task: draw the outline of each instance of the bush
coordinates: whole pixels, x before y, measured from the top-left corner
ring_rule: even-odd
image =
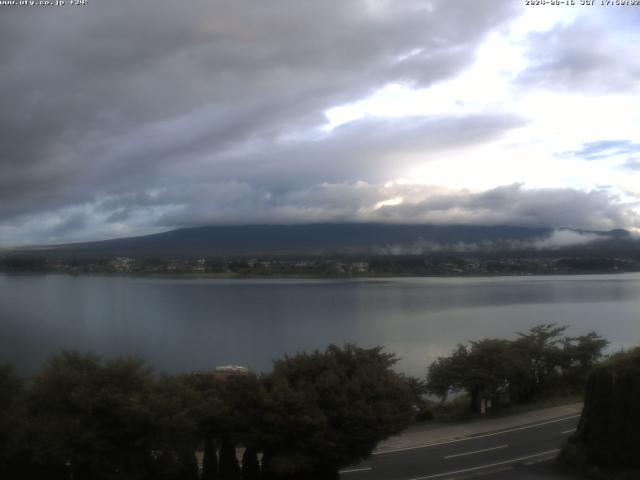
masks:
[[[588,464],[606,467],[640,469],[640,393],[640,347],[626,353],[616,355],[603,364],[597,367],[589,374],[582,417],[576,433],[569,441],[569,452],[579,450]],[[568,459],[576,457],[576,453],[568,453]]]

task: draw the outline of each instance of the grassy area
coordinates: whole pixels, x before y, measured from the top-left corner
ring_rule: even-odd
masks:
[[[480,418],[494,418],[502,416],[522,413],[581,402],[584,400],[583,394],[571,394],[545,397],[526,404],[514,404],[507,406],[501,406],[492,410],[483,416],[470,412],[469,407],[469,397],[466,395],[461,395],[445,402],[438,402],[428,401],[424,409],[418,416],[418,420],[415,424],[421,426],[438,425],[445,423],[450,423],[470,421]]]
[[[506,415],[514,414],[554,407],[572,404],[584,401],[584,394],[579,393],[568,395],[561,395],[542,398],[532,403],[513,405],[508,406],[491,413],[491,416]]]

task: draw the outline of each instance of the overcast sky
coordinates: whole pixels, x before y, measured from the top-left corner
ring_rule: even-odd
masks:
[[[205,224],[290,223],[329,221],[362,221],[495,224],[603,229],[640,227],[640,7],[625,6],[525,6],[522,0],[253,0],[135,0],[89,0],[86,6],[0,6],[0,245],[23,245],[121,237]]]

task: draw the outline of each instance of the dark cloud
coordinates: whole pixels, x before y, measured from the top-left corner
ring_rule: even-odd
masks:
[[[88,225],[88,218],[85,212],[79,211],[81,212],[73,212],[63,217],[52,227],[48,229],[47,234],[53,237],[66,237],[83,229]]]
[[[603,191],[586,192],[574,189],[526,189],[520,184],[497,187],[480,193],[464,191],[444,191],[440,188],[420,185],[398,185],[386,186],[359,182],[346,184],[325,184],[278,194],[254,190],[246,183],[208,184],[177,191],[168,191],[158,196],[158,202],[174,204],[176,208],[162,215],[158,221],[161,226],[202,225],[217,223],[233,224],[242,223],[239,219],[268,223],[318,221],[376,221],[405,223],[410,222],[507,225],[517,225],[537,227],[564,227],[607,230],[621,225],[640,226],[640,218],[631,210],[632,205],[622,204],[618,198]],[[380,203],[393,198],[401,198],[403,203],[385,206]],[[202,201],[199,207],[196,200]]]
[[[621,225],[632,226],[640,226],[640,218],[632,209],[633,205],[622,204],[617,197],[602,191],[593,191],[589,192],[568,188],[526,189],[520,184],[499,187],[480,193],[459,192],[431,196],[420,202],[384,207],[380,210],[380,217],[389,220],[399,221],[404,218],[411,218],[426,222],[472,224],[515,225],[538,227],[563,227],[605,230],[615,228]]]
[[[518,115],[488,111],[467,115],[440,115],[395,119],[369,118],[345,124],[331,131],[322,130],[325,109],[361,99],[392,82],[421,88],[455,77],[472,64],[477,46],[492,32],[522,12],[522,5],[511,0],[493,0],[490,8],[476,0],[417,0],[413,1],[369,0],[310,2],[283,0],[264,2],[201,0],[180,3],[166,0],[98,1],[81,8],[3,8],[0,18],[0,203],[0,244],[122,236],[187,225],[222,223],[378,220],[599,226],[619,221],[621,226],[635,221],[614,198],[571,190],[535,192],[518,187],[503,187],[480,194],[464,192],[437,194],[425,186],[384,186],[411,162],[441,159],[458,150],[497,139],[506,131],[526,124]],[[577,46],[569,42],[555,56],[535,57],[529,80],[544,83],[556,73],[561,62],[569,58],[568,79],[590,79],[612,59],[599,47],[589,50],[581,61]],[[635,62],[610,65],[620,85],[630,83]],[[582,39],[586,35],[576,25],[573,31],[556,30],[558,46],[573,32]],[[404,204],[375,208],[393,196],[404,198]],[[570,200],[592,206],[593,214],[569,205]],[[552,206],[567,203],[566,215]]]
[[[298,188],[303,185],[314,185],[319,179],[330,183],[361,180],[372,182],[386,181],[416,159],[412,155],[419,154],[424,161],[442,156],[446,152],[495,139],[508,130],[521,126],[526,122],[519,116],[503,115],[486,115],[419,117],[407,117],[400,119],[369,119],[352,122],[318,138],[295,141],[276,142],[253,153],[246,153],[241,160],[235,155],[221,158],[219,164],[226,165],[214,175],[229,175],[233,178],[267,185],[278,188]]]
[[[363,222],[499,225],[516,225],[538,227],[569,227],[583,229],[607,230],[621,226],[640,227],[640,219],[633,209],[637,204],[622,203],[620,199],[603,191],[586,192],[573,189],[527,189],[518,184],[503,186],[481,192],[447,191],[439,187],[405,184],[380,184],[361,182],[325,183],[282,191],[269,190],[239,181],[221,181],[170,185],[153,193],[110,198],[84,209],[84,216],[76,210],[63,214],[46,229],[37,215],[24,222],[13,236],[20,239],[38,238],[41,242],[52,243],[78,238],[91,239],[149,233],[185,226],[256,223],[267,224],[325,222]],[[0,226],[0,234],[13,235],[10,228]],[[576,241],[560,236],[551,241]],[[64,230],[69,227],[79,228],[85,226],[84,231]]]
[[[364,96],[391,81],[423,86],[454,76],[471,62],[476,47],[488,32],[510,19],[520,10],[508,0],[495,1],[489,10],[472,1],[418,0],[399,4],[381,0],[306,2],[291,0],[264,2],[194,0],[187,5],[165,0],[143,0],[133,3],[97,1],[83,8],[4,8],[0,18],[1,62],[0,90],[0,223],[43,212],[164,187],[177,175],[182,182],[210,179],[246,181],[248,172],[260,172],[264,182],[291,177],[285,158],[296,163],[307,156],[298,149],[271,143],[294,131],[315,128],[324,122],[323,110]],[[434,144],[456,142],[446,124],[440,128],[432,118],[432,126],[422,124],[399,131],[398,142],[411,149],[421,128]],[[348,141],[363,143],[374,139],[357,136],[358,132],[345,132],[332,147],[319,142],[315,158],[322,156],[321,150],[337,149],[335,157],[348,164]],[[321,168],[315,168],[314,178],[307,173],[307,184],[337,180],[335,170],[325,176]],[[271,152],[251,156],[258,165],[243,157],[254,145],[268,146]],[[481,125],[472,130],[472,142],[482,137]],[[486,132],[490,136],[498,126],[490,121]],[[124,210],[110,218],[126,220]],[[389,131],[379,143],[392,142]],[[270,190],[271,184],[251,185]]]

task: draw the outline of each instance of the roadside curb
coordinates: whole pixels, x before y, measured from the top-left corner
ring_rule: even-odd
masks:
[[[429,428],[411,427],[400,435],[392,437],[380,443],[374,451],[374,455],[406,449],[418,448],[434,444],[469,438],[533,424],[549,422],[558,419],[581,415],[583,403],[579,402],[572,404],[547,408],[493,418],[478,419],[468,422],[460,423],[438,427],[429,426]]]

